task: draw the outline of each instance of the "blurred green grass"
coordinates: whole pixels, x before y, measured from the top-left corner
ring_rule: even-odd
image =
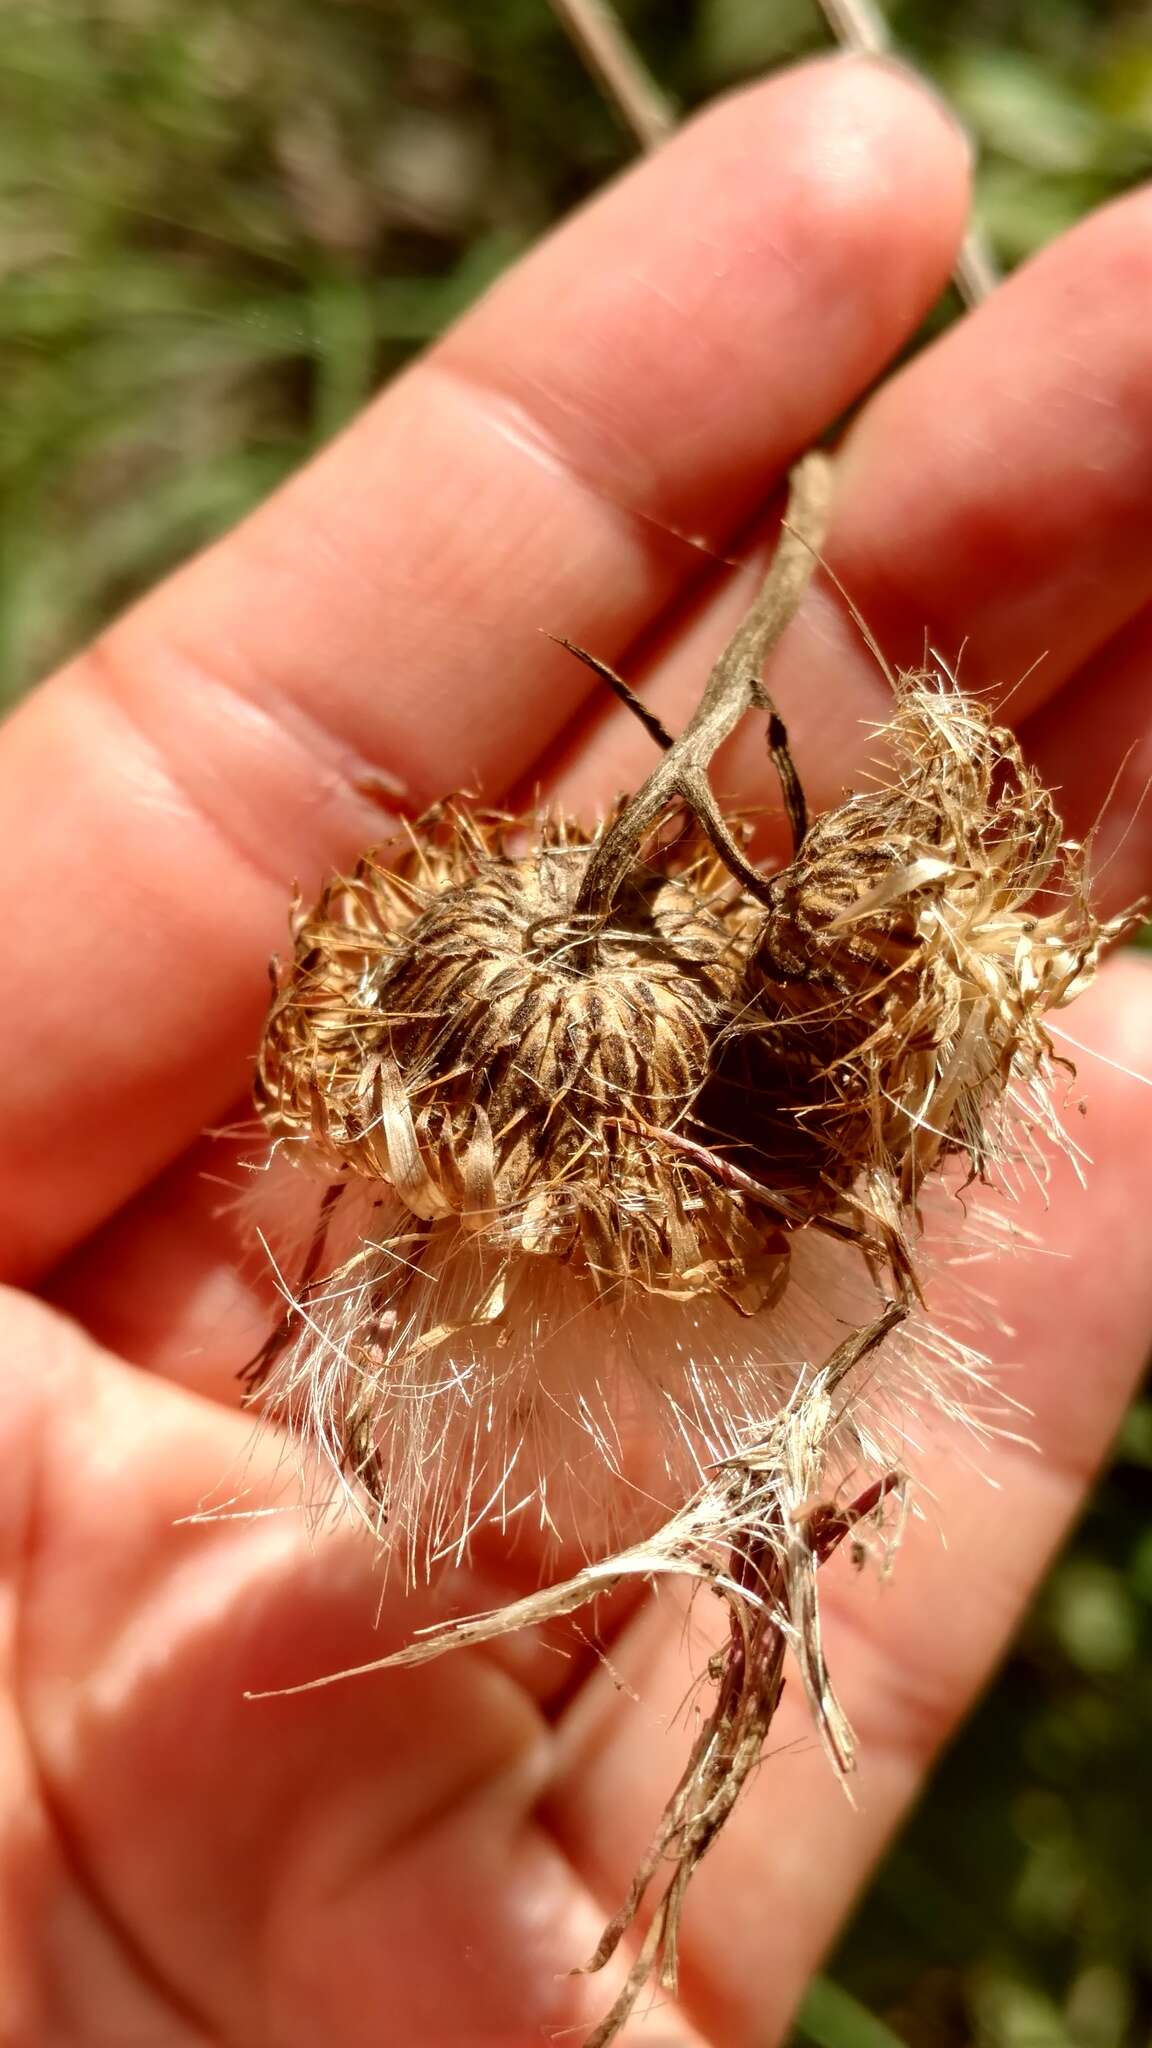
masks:
[[[557,217],[629,157],[629,145],[538,0],[27,0],[0,2],[0,705],[18,694],[142,587],[241,515]],[[1152,1541],[1152,1404],[1138,1405],[1085,1524],[1044,1588],[1012,1658],[886,1864],[801,2017],[795,2038],[827,2048],[986,2048],[1124,2048],[1152,2042]],[[1152,172],[1152,19],[1146,6],[1066,0],[903,0],[889,10],[896,33],[959,107],[982,146],[978,215],[1003,262],[1013,263],[1110,194]],[[656,72],[686,108],[752,72],[824,43],[811,0],[637,0],[623,10]]]

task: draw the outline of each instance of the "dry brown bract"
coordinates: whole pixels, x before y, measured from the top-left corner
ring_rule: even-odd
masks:
[[[895,1410],[910,1353],[887,1341],[918,1302],[917,1209],[925,1177],[952,1156],[983,1179],[999,1159],[1060,1135],[1050,1103],[1053,1054],[1043,1017],[1082,988],[1114,931],[1090,913],[1079,849],[1064,844],[1050,799],[986,709],[934,674],[899,678],[882,782],[809,823],[783,728],[758,679],[766,653],[795,612],[822,537],[829,471],[815,456],[797,470],[784,532],[762,596],[715,667],[694,718],[676,741],[597,663],[663,750],[650,779],[595,833],[552,815],[527,822],[447,804],[420,822],[404,846],[368,855],[301,920],[261,1047],[257,1099],[274,1151],[305,1170],[317,1194],[300,1280],[250,1376],[264,1399],[326,1452],[350,1497],[414,1570],[462,1553],[477,1524],[527,1514],[586,1541],[594,1561],[576,1578],[495,1615],[441,1630],[394,1661],[410,1661],[570,1611],[630,1575],[686,1574],[711,1584],[730,1610],[729,1644],[709,1669],[715,1697],[633,1892],[593,1961],[606,1961],[661,1869],[666,1881],[623,1993],[593,2041],[611,2040],[651,1972],[672,1987],[683,1889],[758,1758],[792,1647],[833,1759],[847,1770],[852,1744],[822,1665],[816,1569],[850,1528],[879,1518],[895,1483],[878,1418],[876,1352],[893,1351]],[[707,770],[717,747],[752,706],[762,711],[795,842],[790,864],[765,877],[712,797]],[[830,1296],[850,1262],[866,1281],[858,1328],[818,1365],[788,1315],[796,1282]],[[615,1512],[653,1439],[663,1442],[664,1519],[639,1542],[604,1557]],[[852,1508],[832,1505],[848,1467],[873,1474]],[[922,1330],[918,1346],[946,1359],[948,1347]]]

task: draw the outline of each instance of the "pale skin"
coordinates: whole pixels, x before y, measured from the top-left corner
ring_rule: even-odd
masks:
[[[209,1172],[234,1170],[199,1134],[237,1112],[294,878],[307,889],[385,830],[389,792],[415,806],[457,786],[530,794],[537,784],[590,806],[645,774],[651,742],[540,629],[568,635],[626,672],[671,727],[682,722],[759,569],[749,558],[789,462],[879,376],[943,286],[967,213],[966,147],[944,113],[896,69],[839,61],[801,68],[715,108],[561,231],[263,511],[149,598],[33,697],[0,734],[6,972],[0,1194],[7,1279],[0,1415],[3,1718],[0,1722],[0,2039],[24,2048],[160,2048],[528,2044],[602,2013],[612,1985],[568,1976],[616,1905],[685,1753],[677,1711],[699,1654],[671,1600],[603,1616],[611,1671],[586,1639],[527,1641],[270,1703],[243,1696],[381,1655],[426,1619],[522,1592],[542,1568],[532,1541],[483,1544],[471,1567],[411,1601],[381,1589],[368,1547],[348,1533],[312,1541],[298,1516],[189,1524],[202,1498],[283,1499],[272,1440],[252,1456],[233,1381],[266,1308],[265,1278],[240,1266]],[[1075,1128],[1093,1161],[1086,1195],[1058,1169],[1050,1215],[1026,1209],[1051,1255],[999,1263],[988,1278],[1010,1335],[989,1331],[1036,1446],[993,1445],[977,1479],[941,1432],[923,1462],[934,1499],[886,1587],[828,1568],[829,1652],[861,1745],[856,1811],[843,1800],[789,1686],[770,1759],[696,1882],[685,1925],[681,1995],[634,2028],[636,2040],[769,2048],[933,1759],[992,1667],[1101,1460],[1146,1356],[1152,1308],[1144,1219],[1152,1189],[1152,1091],[1119,1071],[1147,1062],[1152,979],[1128,956],[1069,1017],[1089,1116]],[[893,660],[916,661],[927,637],[978,687],[1018,682],[1009,709],[1078,833],[1089,827],[1120,767],[1099,842],[1106,907],[1138,895],[1152,865],[1146,677],[1152,646],[1152,354],[1147,339],[1152,193],[1141,191],[1081,225],[879,391],[847,437],[828,558]],[[887,688],[830,585],[814,588],[771,677],[813,806],[833,800],[868,748],[860,721],[883,716]],[[737,800],[766,801],[762,733],[743,733],[719,778]]]

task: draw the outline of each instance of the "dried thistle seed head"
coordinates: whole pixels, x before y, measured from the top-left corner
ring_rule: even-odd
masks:
[[[610,1956],[649,1888],[669,1874],[624,1990],[592,2041],[614,2039],[650,1973],[674,1990],[677,1929],[686,1883],[758,1762],[791,1652],[831,1758],[847,1771],[853,1746],[823,1659],[816,1573],[841,1537],[873,1528],[896,1497],[906,1418],[926,1401],[956,1419],[981,1383],[981,1362],[921,1313],[921,1202],[932,1173],[956,1156],[981,1178],[1058,1134],[1045,1014],[1076,994],[1125,920],[1101,924],[1088,907],[1083,863],[1011,736],[945,679],[899,678],[882,782],[809,822],[785,734],[757,679],[765,650],[795,608],[818,534],[826,473],[809,461],[794,488],[787,532],[761,598],[715,667],[693,718],[675,741],[645,712],[661,761],[598,833],[549,817],[523,824],[450,806],[422,824],[398,854],[368,856],[301,921],[260,1054],[258,1101],[279,1160],[298,1161],[315,1200],[299,1282],[249,1378],[319,1449],[377,1534],[393,1536],[411,1571],[463,1556],[476,1528],[528,1512],[597,1558],[577,1577],[494,1614],[450,1625],[389,1661],[409,1662],[571,1612],[622,1579],[675,1572],[711,1586],[727,1605],[728,1637],[708,1666],[715,1697],[637,1879],[590,1965]],[[794,857],[778,875],[761,875],[706,780],[711,754],[752,704],[769,711],[769,744],[794,836]],[[621,1554],[637,1498],[656,1520]]]
[[[1010,736],[951,686],[924,676],[903,679],[886,741],[889,781],[817,818],[788,867],[748,892],[692,816],[644,841],[601,916],[577,908],[588,875],[627,809],[596,833],[542,819],[534,852],[519,851],[526,824],[443,807],[392,856],[369,855],[303,919],[260,1054],[259,1101],[277,1148],[325,1185],[301,1289],[251,1375],[332,1461],[411,1565],[458,1553],[477,1523],[530,1506],[543,1523],[595,1545],[617,1521],[609,1497],[646,1437],[664,1477],[645,1479],[653,1498],[669,1503],[787,1407],[816,1341],[812,1297],[841,1288],[843,1258],[855,1255],[872,1294],[844,1317],[866,1324],[880,1283],[907,1303],[918,1292],[917,1205],[926,1173],[957,1152],[978,1175],[1054,1124],[1045,1015],[1089,975],[1108,932],[1087,909],[1080,862]],[[805,1258],[797,1314],[782,1300],[798,1250],[812,1234],[833,1240],[817,1279]],[[822,1455],[866,1455],[857,1416],[843,1407]],[[892,1355],[887,1385],[907,1386],[907,1359]],[[672,1321],[636,1300],[670,1297]],[[918,1326],[925,1355],[939,1342]]]
[[[298,930],[294,960],[272,1010],[258,1064],[258,1102],[270,1132],[334,1175],[360,1177],[390,1188],[415,1220],[450,1222],[500,1251],[563,1257],[604,1287],[625,1278],[683,1292],[748,1287],[769,1230],[761,1220],[749,1226],[749,1201],[660,1134],[687,1119],[712,1070],[715,1045],[742,999],[753,922],[745,900],[693,820],[636,865],[604,922],[575,910],[582,879],[601,836],[553,819],[532,854],[507,852],[510,821],[452,806],[421,825],[398,857],[367,855],[350,880],[333,883]]]
[[[1011,735],[984,707],[938,676],[910,674],[898,679],[895,716],[882,733],[888,780],[816,819],[793,863],[772,881],[750,969],[768,1060],[778,1063],[789,1113],[815,1146],[826,1182],[846,1189],[883,1183],[889,1204],[913,1205],[926,1174],[951,1154],[966,1154],[971,1176],[985,1178],[1007,1149],[1039,1136],[1061,1143],[1051,1099],[1052,1046],[1043,1017],[1073,998],[1093,975],[1103,948],[1130,920],[1099,921],[1089,908],[1082,850],[1063,842],[1054,806]]]
[[[527,822],[447,804],[421,823],[396,852],[368,855],[302,919],[260,1051],[257,1100],[279,1156],[297,1160],[324,1193],[308,1232],[299,1289],[250,1374],[397,1530],[402,1551],[439,1555],[484,1517],[555,1497],[554,1469],[621,1468],[622,1415],[688,1438],[697,1469],[771,1419],[805,1359],[779,1313],[799,1232],[814,1232],[858,1255],[869,1285],[908,1303],[917,1297],[917,1204],[926,1174],[959,1152],[976,1175],[1054,1124],[1045,1013],[1090,976],[1108,928],[1088,911],[1080,860],[1011,736],[946,680],[914,675],[898,682],[884,782],[809,822],[783,730],[755,675],[759,659],[796,604],[812,552],[788,532],[761,597],[716,666],[694,716],[676,741],[645,715],[663,754],[648,781],[595,833],[556,816]],[[742,833],[718,811],[705,776],[712,752],[753,701],[769,709],[769,742],[797,843],[793,861],[769,878],[751,866]],[[708,1316],[688,1322],[671,1371],[655,1356],[652,1314],[639,1335],[626,1324],[630,1307],[658,1295],[748,1315],[744,1371]],[[793,494],[792,517],[817,537],[824,475],[806,464]],[[576,1370],[548,1336],[553,1322],[575,1332]]]

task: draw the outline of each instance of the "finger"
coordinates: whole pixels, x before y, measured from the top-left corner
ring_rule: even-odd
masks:
[[[1133,907],[1152,890],[1152,727],[1148,713],[1148,679],[1152,669],[1152,612],[1145,610],[1067,685],[1066,689],[1024,724],[1023,743],[1046,784],[1055,791],[1066,830],[1075,838],[1090,841],[1089,865],[1095,899],[1111,914]]]
[[[1049,247],[870,399],[842,447],[827,557],[891,666],[919,667],[932,646],[969,687],[1008,690],[1014,720],[1053,700],[1065,682],[1152,599],[1152,562],[1145,541],[1152,500],[1152,364],[1144,334],[1152,189],[1110,205]],[[817,808],[833,801],[862,758],[862,721],[883,716],[888,694],[883,675],[840,596],[826,582],[816,589],[773,661],[772,686]],[[673,730],[683,721],[717,648],[740,618],[759,568],[716,597],[706,592],[668,656],[628,674]],[[623,713],[589,706],[595,732],[579,724],[561,757],[569,801],[633,784],[650,757],[643,737]],[[764,801],[766,784],[761,736],[748,728],[724,760],[720,779],[743,801]]]
[[[243,1397],[241,1376],[284,1309],[272,1265],[254,1239],[245,1194],[259,1140],[202,1139],[66,1258],[41,1289],[44,1297],[80,1323],[99,1344],[126,1361],[231,1406],[239,1406]]]
[[[264,958],[284,938],[286,890],[382,832],[359,787],[371,766],[397,799],[419,802],[466,782],[499,791],[573,711],[588,673],[540,638],[551,627],[616,653],[698,573],[702,555],[677,532],[723,547],[793,455],[874,376],[940,288],[965,207],[965,147],[942,113],[895,69],[834,61],[807,67],[714,108],[555,237],[267,508],[142,605],[9,722],[0,745],[0,812],[6,823],[3,911],[8,975],[36,999],[8,1007],[0,1116],[6,1129],[0,1215],[8,1271],[37,1269],[125,1198],[241,1090],[264,995]]]
[[[928,1520],[911,1526],[890,1583],[860,1581],[842,1560],[827,1568],[825,1603],[829,1665],[857,1731],[861,1760],[854,1809],[817,1748],[795,1682],[786,1691],[767,1761],[738,1813],[696,1877],[686,1920],[682,1996],[696,2025],[727,2048],[763,2048],[780,2037],[808,1978],[936,1754],[999,1657],[1034,1582],[1069,1524],[1144,1366],[1152,1323],[1152,1275],[1147,1258],[1146,1218],[1152,1191],[1152,1089],[1134,1084],[1103,1059],[1128,1067],[1145,1057],[1152,1030],[1152,971],[1131,955],[1113,962],[1076,1012],[1077,1035],[1104,1057],[1082,1061],[1093,1167],[1082,1199],[1071,1171],[1061,1172],[1043,1228],[1045,1248],[1062,1256],[1058,1285],[1048,1257],[1004,1264],[1001,1309],[1015,1331],[991,1344],[1005,1366],[1021,1361],[1004,1383],[1033,1412],[1025,1426],[1037,1447],[995,1442],[980,1456],[981,1479],[964,1433],[942,1429],[922,1463]],[[617,1905],[683,1760],[684,1728],[676,1718],[701,1662],[672,1613],[647,1608],[612,1649],[613,1672],[593,1678],[568,1713],[563,1778],[549,1816],[559,1838],[610,1908]]]
[[[437,1596],[381,1588],[370,1545],[346,1534],[316,1541],[289,1512],[248,1523],[179,1520],[243,1480],[241,1505],[258,1509],[283,1495],[272,1445],[252,1456],[243,1422],[94,1353],[79,1333],[26,1300],[5,1300],[0,1581],[13,1629],[0,1644],[0,1692],[13,1688],[27,1797],[15,1813],[0,1800],[0,1885],[18,1976],[0,1986],[0,2006],[19,1989],[22,2040],[87,2039],[94,2011],[123,2039],[268,2041],[303,2048],[328,2038],[358,2048],[389,2039],[436,2044],[495,2039],[510,2048],[531,2048],[554,2029],[588,2029],[606,1993],[569,1974],[599,1934],[595,1903],[533,1815],[551,1763],[551,1736],[539,1703],[565,1678],[565,1658],[530,1640],[499,1659],[469,1657],[430,1669],[350,1682],[294,1698],[247,1698],[378,1654],[436,1612]],[[464,1607],[510,1597],[509,1580],[480,1572],[449,1587]]]

